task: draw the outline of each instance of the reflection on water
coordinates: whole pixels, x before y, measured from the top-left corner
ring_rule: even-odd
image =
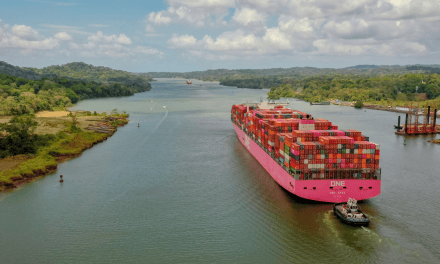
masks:
[[[398,114],[371,110],[364,111],[340,106],[312,106],[304,102],[289,100],[291,107],[331,121],[342,129],[357,129],[381,146],[382,192],[379,196],[359,203],[363,210],[373,220],[368,228],[351,227],[340,222],[332,212],[332,205],[305,200],[292,195],[281,188],[236,138],[230,119],[231,105],[251,100],[257,100],[268,91],[223,87],[217,84],[193,80],[193,85],[186,85],[186,80],[164,79],[152,83],[152,91],[128,97],[88,100],[77,104],[76,109],[95,111],[127,110],[132,121],[106,141],[84,152],[81,157],[61,164],[57,172],[0,197],[0,221],[5,228],[0,229],[0,252],[3,263],[219,263],[331,263],[335,261],[362,263],[436,263],[440,262],[437,221],[440,217],[437,191],[440,186],[438,179],[440,147],[426,142],[431,137],[407,137],[407,145],[403,145],[403,137],[395,135],[393,127]],[[61,187],[58,180],[59,173],[65,176],[65,183]],[[428,209],[432,217],[425,218]]]

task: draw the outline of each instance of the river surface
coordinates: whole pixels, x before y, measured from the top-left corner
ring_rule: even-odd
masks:
[[[393,126],[397,121],[398,113],[356,109],[338,106],[311,106],[307,103],[290,99],[290,108],[300,110],[331,121],[341,129],[355,129],[370,137],[370,141],[381,145],[382,194],[359,204],[373,221],[368,228],[356,228],[341,224],[331,211],[333,204],[308,202],[289,194],[279,187],[237,139],[230,118],[231,105],[265,97],[268,90],[240,89],[194,80],[192,85],[186,85],[185,80],[160,79],[152,84],[152,91],[128,97],[88,100],[80,102],[74,109],[96,111],[124,110],[131,115],[129,124],[121,128],[109,139],[84,152],[80,157],[61,164],[56,172],[0,196],[0,263],[336,263],[440,263],[440,145],[428,143],[435,136],[405,137],[395,135]],[[60,173],[64,176],[64,183],[58,183]]]

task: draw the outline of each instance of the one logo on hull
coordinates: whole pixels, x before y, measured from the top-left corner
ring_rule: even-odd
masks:
[[[331,186],[345,186],[345,181],[331,181]]]

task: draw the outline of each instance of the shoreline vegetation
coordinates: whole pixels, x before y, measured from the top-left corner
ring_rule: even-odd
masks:
[[[39,177],[55,171],[59,163],[78,156],[85,150],[113,135],[117,128],[128,123],[128,115],[125,111],[119,114],[115,108],[110,114],[82,111],[70,112],[65,110],[81,100],[94,98],[128,96],[141,92],[150,91],[152,78],[106,67],[89,65],[81,62],[68,63],[60,66],[56,65],[40,69],[14,66],[0,60],[0,193],[18,186]]]
[[[31,138],[37,138],[38,142],[34,153],[27,153],[15,155],[10,155],[0,159],[0,194],[4,192],[18,187],[26,183],[48,174],[55,172],[58,164],[67,160],[80,156],[84,150],[91,148],[94,145],[104,141],[109,137],[113,135],[117,128],[127,124],[129,115],[124,112],[118,113],[115,108],[110,114],[104,113],[93,113],[86,111],[78,111],[74,112],[62,111],[57,111],[53,112],[49,111],[41,112],[32,118],[35,122],[34,133],[31,134]],[[0,124],[4,126],[9,123],[15,118],[12,117],[1,117]],[[0,140],[4,139],[8,136],[4,134],[0,136]]]

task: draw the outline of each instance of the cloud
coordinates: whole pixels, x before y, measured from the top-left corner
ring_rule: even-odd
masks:
[[[22,25],[15,25],[11,27],[7,25],[0,24],[0,49],[9,50],[14,50],[26,55],[30,54],[37,50],[51,50],[59,46],[59,40],[54,38],[44,38],[43,36],[39,35],[37,31],[28,26]]]
[[[342,56],[357,56],[361,55],[378,56],[387,56],[391,57],[396,56],[401,56],[426,55],[427,50],[426,46],[417,42],[407,42],[391,41],[387,43],[382,43],[372,40],[366,43],[362,40],[354,42],[348,42],[344,40],[337,40],[333,41],[325,39],[314,40],[313,44],[317,49],[313,54],[319,55]]]
[[[172,38],[169,41],[168,39],[168,44],[169,44],[171,48],[179,48],[192,47],[196,45],[197,40],[192,36],[187,35],[179,36],[177,34],[173,34]]]
[[[266,32],[263,38],[264,43],[267,45],[268,49],[273,51],[284,50],[288,50],[292,49],[292,45],[290,40],[289,37],[278,28],[271,28],[266,31]]]
[[[235,5],[235,1],[233,0],[169,0],[168,2],[170,6],[180,5],[184,5],[190,7],[221,7],[219,8],[224,7],[228,8],[236,6]]]
[[[39,35],[37,31],[28,26],[22,25],[14,25],[11,30],[12,31],[11,33],[16,36],[26,40],[35,40],[39,38]]]
[[[245,25],[245,26],[253,22],[263,22],[263,20],[261,16],[256,10],[247,8],[244,8],[240,10],[237,9],[233,17],[231,18],[241,24]]]
[[[163,52],[153,48],[141,46],[131,47],[132,43],[132,40],[124,34],[116,35],[105,35],[103,32],[99,31],[97,33],[92,35],[87,38],[88,42],[84,44],[72,44],[68,47],[73,51],[79,52],[80,55],[86,57],[118,58],[126,58],[135,57],[141,55],[154,55],[160,58],[164,56]]]
[[[76,34],[89,35],[94,34],[92,33],[80,30],[83,28],[81,27],[71,26],[63,25],[45,24],[40,25],[47,28],[48,28],[61,30],[65,32]]]
[[[166,2],[169,5],[167,9],[157,12],[152,12],[147,15],[145,20],[146,24],[146,33],[153,33],[155,27],[163,26],[167,26],[171,24],[180,24],[182,23],[197,27],[205,27],[222,26],[227,25],[223,18],[229,14],[229,8],[235,7],[235,0],[170,0]]]
[[[435,0],[382,0],[379,2],[383,5],[387,4],[388,8],[386,11],[377,14],[378,18],[389,20],[393,20],[423,18],[438,17],[440,13],[440,3]]]
[[[148,33],[154,33],[155,31],[154,27],[152,26],[154,25],[148,24],[147,24],[145,28],[145,31]]]
[[[118,36],[114,34],[112,35],[104,35],[102,31],[98,31],[97,33],[92,35],[88,37],[88,40],[92,43],[114,43],[128,45],[132,44],[132,43],[131,39],[126,36],[125,34],[121,34]]]
[[[160,11],[162,12],[154,13],[156,12],[151,12],[148,17],[148,21],[154,24],[155,25],[159,25],[163,24],[166,25],[170,24],[171,20],[171,18],[167,16],[165,11]]]
[[[146,27],[146,32],[154,32],[154,27],[170,25],[174,23],[185,23],[194,28],[209,28],[214,24],[228,29],[215,35],[207,33],[202,38],[187,34],[174,34],[168,42],[169,48],[181,50],[185,56],[199,56],[205,59],[267,58],[275,56],[320,56],[324,55],[353,56],[406,56],[417,56],[437,53],[440,36],[436,25],[440,20],[440,2],[433,0],[322,0],[318,1],[308,0],[271,0],[195,1],[170,0],[166,10],[150,14],[152,18],[161,13],[160,19],[167,18],[164,24],[151,20]],[[220,24],[211,19],[217,13],[226,12],[226,7],[233,10],[229,22],[225,16],[220,16]],[[274,18],[278,20],[278,25],[267,25],[274,22]],[[205,11],[200,16],[200,7]]]
[[[209,36],[205,36],[202,41],[205,45],[205,49],[213,51],[247,51],[254,50],[258,49],[261,44],[261,40],[258,39],[255,35],[251,34],[244,34],[244,32],[240,30],[233,32],[226,32],[221,35],[217,37],[215,41]]]
[[[132,43],[131,39],[124,34],[120,34],[120,36],[118,37],[116,41],[117,41],[117,43],[128,45],[132,44]]]
[[[57,39],[66,41],[67,40],[71,40],[73,39],[72,36],[71,36],[65,32],[60,32],[56,34],[55,33],[54,38],[56,38]]]
[[[48,38],[41,35],[34,29],[25,25],[18,25],[10,26],[6,24],[2,24],[0,19],[0,52],[3,54],[10,54],[12,57],[15,54],[20,54],[28,56],[32,54],[38,57],[52,57],[57,54],[61,54],[69,56],[76,55],[87,57],[104,58],[136,58],[140,56],[154,56],[161,58],[165,55],[157,49],[141,45],[133,46],[132,39],[123,33],[119,34],[107,35],[100,31],[98,31],[87,38],[85,43],[74,42],[74,38],[71,35],[64,31],[59,32]],[[54,26],[50,27],[55,29],[66,28],[67,26]]]

